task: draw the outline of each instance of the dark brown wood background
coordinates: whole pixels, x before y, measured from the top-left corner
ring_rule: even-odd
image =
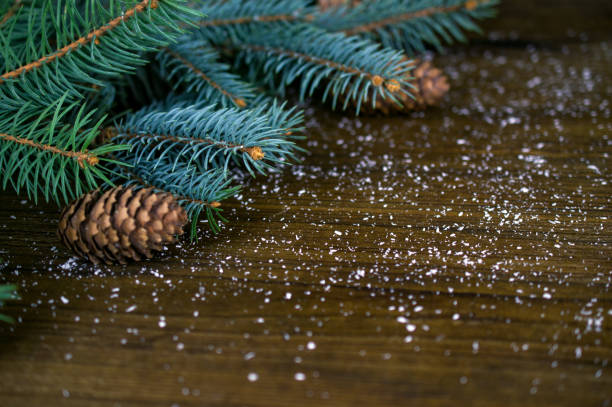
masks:
[[[612,402],[612,234],[611,119],[612,7],[609,1],[520,1],[503,1],[500,18],[485,24],[488,35],[435,60],[450,76],[453,90],[441,108],[402,117],[356,119],[315,107],[308,109],[308,150],[303,162],[279,175],[251,180],[239,198],[225,205],[229,223],[217,237],[203,229],[198,243],[184,242],[159,259],[126,267],[97,268],[71,257],[55,236],[58,209],[44,205],[36,207],[9,193],[0,194],[0,233],[1,281],[17,282],[23,300],[8,305],[4,311],[19,319],[15,326],[0,325],[0,406],[7,406],[450,406],[610,406]]]

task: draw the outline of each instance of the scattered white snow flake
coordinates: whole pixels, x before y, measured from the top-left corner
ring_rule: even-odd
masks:
[[[601,174],[601,172],[598,167],[597,167],[594,165],[588,165],[587,168],[597,173],[597,174]]]
[[[538,76],[536,76],[528,81],[526,84],[529,89],[539,86],[542,82],[542,79]]]
[[[259,375],[258,374],[254,372],[250,372],[247,376],[247,379],[251,382],[255,382],[259,379]]]
[[[580,347],[576,347],[575,350],[575,355],[576,359],[578,359],[582,357],[582,348]]]
[[[62,270],[67,271],[74,269],[77,265],[78,258],[76,257],[71,257],[64,263],[59,265],[59,266]]]

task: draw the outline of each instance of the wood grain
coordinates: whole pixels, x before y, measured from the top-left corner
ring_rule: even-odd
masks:
[[[18,283],[23,300],[8,305],[4,311],[19,319],[15,326],[0,326],[0,406],[433,406],[609,406],[612,402],[612,210],[610,116],[612,44],[609,28],[611,9],[608,1],[504,2],[500,18],[484,27],[493,34],[435,60],[451,76],[452,92],[441,108],[402,117],[351,118],[318,106],[308,107],[308,153],[303,162],[282,173],[249,181],[241,196],[224,206],[230,222],[214,237],[203,222],[200,241],[183,242],[158,260],[114,268],[97,268],[72,258],[56,238],[57,208],[32,204],[7,192],[0,195],[0,257],[4,259],[0,280]]]

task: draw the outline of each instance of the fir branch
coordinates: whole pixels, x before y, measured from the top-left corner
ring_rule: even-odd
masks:
[[[90,0],[86,3],[92,8],[80,16],[72,0],[66,0],[70,17],[66,22],[66,13],[55,12],[52,0],[44,0],[42,10],[33,7],[29,10],[30,18],[39,18],[42,29],[40,37],[44,39],[55,30],[54,51],[49,53],[50,40],[44,40],[37,44],[32,43],[39,35],[29,38],[25,46],[28,51],[28,64],[18,58],[19,54],[13,51],[9,38],[0,31],[0,43],[7,45],[0,48],[0,54],[8,71],[0,76],[0,97],[5,102],[0,108],[0,118],[5,114],[12,114],[23,104],[23,100],[31,101],[30,108],[42,110],[66,93],[68,102],[80,100],[93,84],[101,87],[106,86],[106,80],[132,71],[146,62],[142,54],[173,42],[184,30],[176,25],[176,21],[187,19],[190,14],[200,15],[182,6],[183,0],[143,0],[127,10],[122,10],[123,1],[112,2],[109,9],[103,8],[99,0]],[[63,2],[57,1],[57,7],[61,7]]]
[[[258,172],[263,174],[276,163],[282,164],[295,156],[295,145],[287,134],[286,127],[299,130],[298,126],[302,119],[301,114],[291,110],[289,114],[281,107],[276,106],[253,109],[241,109],[231,108],[217,109],[213,106],[202,107],[205,102],[198,102],[198,105],[190,105],[186,99],[172,100],[154,104],[131,115],[122,123],[117,126],[112,140],[132,144],[129,161],[137,165],[141,162],[149,162],[155,159],[168,159],[177,164],[181,162],[198,165],[204,170],[217,167],[227,171],[230,162],[234,161],[241,164],[253,175]],[[270,123],[282,126],[282,128],[271,127]]]
[[[142,0],[141,2],[121,15],[108,22],[107,24],[92,31],[85,36],[81,37],[51,54],[43,56],[36,61],[23,65],[18,68],[0,75],[0,85],[7,79],[15,78],[24,73],[39,68],[45,64],[49,64],[73,51],[94,41],[99,42],[101,37],[108,34],[114,29],[133,17],[138,13],[144,12],[147,8],[156,9],[159,5],[159,0]]]
[[[188,137],[178,137],[164,134],[144,133],[131,132],[130,128],[124,127],[121,135],[118,134],[114,137],[119,137],[123,140],[130,142],[136,140],[137,143],[147,139],[154,139],[161,144],[168,142],[172,144],[199,145],[197,144],[214,147],[218,149],[225,150],[239,151],[247,154],[255,161],[263,159],[265,155],[261,147],[257,146],[246,147],[243,145],[228,143],[222,141],[209,139],[196,139]]]
[[[442,45],[440,38],[449,44],[455,41],[467,41],[461,30],[480,32],[479,28],[472,21],[491,17],[495,15],[495,6],[500,2],[496,0],[418,0],[414,1],[400,0],[379,0],[375,1],[364,1],[354,7],[337,7],[315,14],[313,24],[334,32],[339,31],[349,35],[361,35],[381,41],[383,45],[403,49],[408,53],[423,52],[427,43],[441,50]]]
[[[333,68],[341,72],[363,76],[367,78],[372,82],[374,86],[381,86],[384,80],[381,76],[336,62],[332,60],[284,49],[250,44],[242,44],[237,46],[238,49],[259,52],[276,55],[289,57],[293,59],[298,59],[317,65]]]
[[[301,24],[289,28],[268,30],[258,29],[233,40],[232,46],[239,50],[237,61],[249,69],[249,79],[254,80],[263,77],[264,82],[282,95],[288,85],[299,79],[300,83],[300,98],[310,97],[321,84],[326,84],[323,100],[331,95],[333,108],[340,97],[344,98],[344,109],[352,100],[356,104],[358,114],[362,100],[373,100],[378,96],[398,103],[392,93],[404,88],[411,89],[404,79],[414,66],[413,62],[403,57],[402,53],[389,49],[382,49],[378,44],[355,37],[347,37],[342,34],[327,33],[321,29],[305,24]]]
[[[6,32],[0,30],[0,59],[7,71],[0,76],[0,143],[0,167],[4,188],[10,185],[18,192],[25,187],[29,197],[37,200],[39,192],[47,200],[52,199],[59,203],[67,201],[109,180],[110,171],[103,165],[97,165],[94,158],[125,147],[109,145],[85,152],[114,98],[114,89],[107,81],[128,72],[145,63],[144,53],[168,45],[184,32],[176,22],[189,22],[192,17],[200,14],[183,6],[185,0],[166,0],[118,1],[92,0],[82,3],[75,0],[41,0],[19,13]],[[28,33],[25,43],[12,44],[11,40],[19,40],[24,32]],[[92,94],[92,88],[100,88],[103,92]],[[13,47],[24,47],[26,51],[16,52]],[[16,35],[12,28],[19,28]],[[99,102],[100,106],[91,105]]]
[[[210,85],[224,96],[228,98],[233,102],[239,107],[245,107],[246,103],[243,99],[233,95],[229,92],[221,87],[219,84],[214,81],[207,75],[187,59],[171,49],[167,48],[166,51],[172,56],[177,59],[195,74]]]
[[[185,84],[188,92],[197,93],[201,99],[205,99],[211,104],[217,103],[224,107],[230,106],[245,107],[255,96],[252,87],[243,81],[236,75],[231,73],[228,65],[219,62],[220,57],[217,51],[202,40],[186,40],[165,49],[158,54],[157,58],[160,64],[160,73],[170,81],[178,80],[174,85],[176,91],[179,85]]]
[[[59,203],[65,203],[87,191],[95,188],[102,182],[108,182],[109,170],[99,162],[109,160],[104,156],[114,151],[121,151],[128,146],[107,145],[88,150],[89,146],[97,134],[101,121],[93,124],[92,117],[97,111],[93,110],[86,113],[84,104],[72,119],[72,125],[61,124],[74,106],[64,104],[65,96],[57,102],[52,104],[39,115],[30,112],[26,103],[13,117],[0,119],[0,170],[2,186],[5,190],[9,185],[18,193],[24,188],[29,196],[36,202],[40,193],[46,201],[53,200]]]

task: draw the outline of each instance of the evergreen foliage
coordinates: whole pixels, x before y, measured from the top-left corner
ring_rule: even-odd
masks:
[[[205,2],[199,9],[201,13],[208,17],[199,23],[200,28],[196,35],[218,46],[223,46],[237,38],[243,38],[255,30],[264,29],[283,28],[290,27],[293,23],[302,21],[305,17],[315,12],[316,8],[312,7],[309,0],[246,1],[242,0],[215,0]]]
[[[159,159],[164,159],[174,163],[183,162],[190,166],[194,165],[205,171],[214,168],[220,168],[227,172],[231,162],[238,163],[253,175],[257,172],[265,175],[265,170],[275,164],[281,164],[294,157],[294,153],[291,148],[286,148],[294,144],[289,139],[293,137],[287,134],[299,130],[296,126],[302,121],[302,113],[285,112],[282,107],[263,105],[255,109],[217,108],[214,104],[202,107],[197,104],[188,106],[172,106],[170,111],[161,104],[154,104],[131,115],[116,127],[117,133],[112,140],[130,145],[130,164],[137,166],[144,162],[155,162]]]
[[[329,33],[310,25],[299,24],[291,27],[254,30],[242,37],[233,39],[234,45],[239,52],[236,58],[237,62],[247,67],[249,79],[259,79],[280,95],[285,95],[287,86],[299,81],[301,99],[312,96],[317,88],[324,88],[323,100],[331,97],[334,109],[340,96],[344,96],[344,109],[352,99],[359,105],[363,100],[373,99],[379,95],[386,100],[395,98],[389,89],[405,84],[403,76],[414,67],[409,61],[402,58],[402,53],[392,49],[381,49],[377,43],[355,37],[347,37],[342,34]]]
[[[451,44],[455,41],[463,42],[467,40],[464,31],[481,32],[474,21],[493,17],[498,0],[380,0],[376,1],[365,1],[354,7],[344,7],[331,8],[315,15],[313,23],[329,31],[342,32],[348,35],[357,35],[379,41],[386,46],[405,50],[408,55],[423,52],[429,44],[441,51],[444,44]]]
[[[194,166],[189,166],[182,163],[169,163],[162,159],[154,163],[146,162],[131,169],[123,169],[123,178],[127,179],[124,185],[140,187],[153,187],[159,191],[164,191],[172,193],[184,208],[192,221],[191,234],[192,238],[196,238],[196,225],[201,213],[204,212],[211,228],[215,232],[219,231],[218,219],[225,221],[221,213],[220,202],[236,194],[240,190],[238,186],[230,187],[231,179],[226,178],[223,170],[217,168],[206,171],[200,171]]]
[[[0,307],[2,307],[6,301],[20,299],[16,293],[16,286],[6,284],[8,285],[0,285]],[[10,323],[14,323],[14,320],[10,316],[0,313],[0,321]]]
[[[141,53],[170,44],[183,30],[176,24],[198,14],[176,0],[128,2],[114,1],[108,3],[98,0],[76,1],[32,0],[18,9],[0,28],[0,58],[4,72],[0,77],[0,152],[0,170],[3,175],[3,188],[10,184],[18,193],[23,187],[34,200],[41,192],[46,200],[53,199],[59,203],[64,203],[106,181],[107,168],[100,165],[100,156],[122,147],[106,146],[86,152],[100,124],[89,121],[97,112],[87,98],[96,99],[100,93],[91,91],[108,87],[108,79],[133,71],[136,66],[146,63]],[[33,31],[31,35],[23,35],[24,26]],[[90,105],[87,111],[82,107]]]
[[[252,85],[241,80],[239,76],[230,71],[230,66],[220,61],[220,56],[216,49],[210,46],[208,42],[201,39],[186,39],[186,42],[182,42],[164,49],[158,55],[161,76],[173,83],[175,92],[183,87],[186,92],[192,93],[211,104],[218,104],[223,107],[233,106],[246,107],[256,96]]]
[[[465,39],[464,31],[477,31],[474,21],[492,16],[497,0],[368,0],[353,8],[340,7],[321,12],[310,0],[217,0],[205,1],[171,0],[10,0],[0,4],[0,178],[3,187],[26,193],[29,197],[64,204],[87,191],[117,184],[151,186],[176,196],[192,218],[192,236],[195,236],[197,218],[204,215],[213,231],[218,232],[222,201],[237,193],[235,171],[264,175],[299,159],[304,117],[300,110],[267,95],[284,98],[294,86],[302,100],[315,96],[341,109],[356,105],[357,114],[363,104],[382,100],[400,104],[416,92],[411,77],[415,64],[411,56],[431,46],[438,48],[444,43]]]
[[[85,111],[85,104],[80,109],[69,125],[63,119],[75,107],[76,101],[69,105],[65,102],[66,94],[58,100],[53,102],[40,113],[30,111],[31,104],[26,101],[12,117],[7,115],[0,118],[0,170],[3,189],[10,185],[18,193],[24,188],[29,197],[36,201],[41,194],[45,200],[54,200],[58,202],[64,202],[97,186],[97,179],[108,180],[109,169],[100,163],[113,163],[112,159],[104,158],[106,154],[128,148],[124,146],[108,144],[87,150],[96,135],[101,122],[92,123],[90,119],[95,110]]]

